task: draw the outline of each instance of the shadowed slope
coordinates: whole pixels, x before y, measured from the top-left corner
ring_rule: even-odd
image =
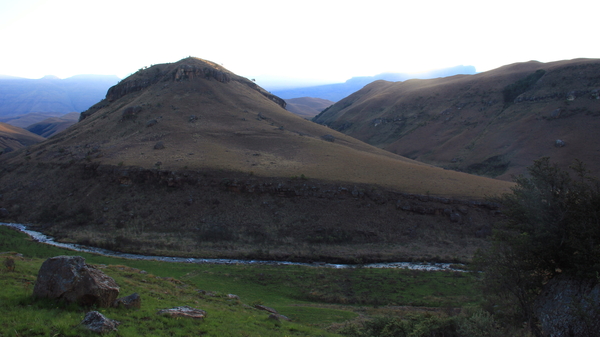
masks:
[[[39,135],[43,137],[47,138],[55,134],[64,130],[78,121],[80,114],[76,112],[72,112],[58,117],[51,117],[30,125],[25,128],[29,131]]]

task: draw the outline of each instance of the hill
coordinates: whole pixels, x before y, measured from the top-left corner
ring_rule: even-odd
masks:
[[[14,126],[22,128],[26,128],[31,125],[42,121],[46,119],[54,117],[58,117],[62,115],[61,113],[47,112],[42,112],[40,113],[30,113],[22,115],[18,115],[7,117],[0,117],[0,122],[6,123]]]
[[[444,78],[398,82],[376,81],[335,104],[313,120],[373,145],[410,158],[442,167],[509,180],[511,175],[523,173],[533,160],[546,155],[565,168],[577,158],[587,163],[593,174],[600,175],[600,144],[589,141],[596,138],[596,130],[600,125],[600,59],[577,59],[550,63],[530,62],[513,64],[475,75],[460,75]]]
[[[64,130],[70,126],[76,123],[79,119],[80,114],[76,112],[72,112],[58,117],[53,117],[47,118],[39,122],[29,125],[26,129],[31,132],[39,135],[45,138],[47,138],[55,134]]]
[[[103,75],[79,75],[63,79],[59,79],[53,76],[46,76],[40,79],[29,79],[14,77],[0,77],[0,117],[6,117],[36,113],[52,113],[63,114],[75,111],[82,112],[103,98],[108,88],[119,81],[118,77]]]
[[[301,97],[299,98],[285,99],[286,105],[286,109],[291,112],[301,117],[309,119],[313,118],[325,109],[330,106],[334,104],[334,102],[327,100],[318,98],[310,97]]]
[[[45,139],[38,135],[32,133],[26,130],[4,123],[0,123],[0,154],[11,152],[42,141]]]
[[[484,243],[487,219],[495,215],[493,206],[480,201],[485,196],[507,191],[511,184],[499,181],[441,169],[393,154],[301,118],[285,110],[285,102],[246,79],[212,62],[194,58],[187,58],[175,63],[155,65],[137,72],[109,89],[104,99],[82,113],[78,123],[44,142],[22,151],[0,156],[0,192],[4,197],[1,203],[13,221],[43,224],[43,230],[65,240],[127,251],[227,257],[258,257],[272,259],[369,260],[427,258],[466,259]]]
[[[384,73],[374,76],[354,77],[343,83],[328,84],[324,85],[305,87],[292,89],[272,90],[272,93],[285,99],[304,97],[312,97],[324,99],[336,102],[363,88],[366,85],[377,80],[398,81],[402,81],[410,79],[427,79],[450,76],[460,74],[472,74],[476,73],[474,66],[458,66],[416,74],[392,73]]]

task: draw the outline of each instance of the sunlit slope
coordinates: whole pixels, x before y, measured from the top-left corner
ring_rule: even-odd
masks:
[[[246,79],[238,76],[213,63],[195,58],[188,58],[175,63],[158,65],[139,71],[109,90],[107,98],[83,113],[79,123],[47,141],[32,148],[30,157],[34,161],[65,163],[81,162],[173,170],[219,169],[251,173],[257,176],[280,177],[303,176],[316,179],[384,185],[405,192],[479,198],[508,190],[509,183],[445,170],[420,163],[372,146],[321,125],[307,121],[285,110],[285,102]],[[9,161],[22,160],[20,156],[13,156]]]
[[[535,159],[546,155],[565,169],[576,159],[585,161],[594,174],[600,174],[600,143],[594,141],[600,122],[600,59],[577,59],[550,63],[530,62],[513,64],[475,75],[462,75],[436,79],[398,82],[377,81],[339,102],[315,118],[315,121],[379,147],[410,158],[440,166],[510,180],[511,176],[525,172]]]
[[[44,140],[44,138],[28,131],[24,129],[0,122],[0,153],[13,151],[42,141]]]

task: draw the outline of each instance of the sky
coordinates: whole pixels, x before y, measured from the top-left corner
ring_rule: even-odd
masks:
[[[53,75],[64,78],[80,74],[116,75],[123,78],[146,66],[177,61],[190,55],[218,63],[238,75],[257,79],[257,83],[300,83],[313,84],[342,82],[354,76],[371,76],[385,72],[415,73],[459,65],[472,65],[480,72],[512,63],[534,60],[546,62],[577,58],[600,58],[597,18],[600,8],[600,1],[574,0],[563,3],[536,0],[470,1],[463,0],[445,1],[396,1],[278,0],[148,1],[126,0],[0,0],[0,75],[34,78]]]

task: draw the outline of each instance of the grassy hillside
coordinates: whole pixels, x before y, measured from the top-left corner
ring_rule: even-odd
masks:
[[[473,279],[466,273],[362,269],[340,270],[309,267],[200,265],[126,260],[79,253],[44,245],[27,240],[25,235],[0,225],[0,259],[19,253],[24,257],[15,257],[16,267],[14,272],[8,272],[1,266],[0,284],[3,288],[0,304],[0,334],[26,336],[43,335],[70,336],[92,335],[78,325],[88,309],[45,300],[32,299],[31,295],[37,272],[45,258],[60,255],[80,255],[86,257],[86,262],[95,265],[117,281],[123,297],[137,291],[142,298],[142,309],[136,310],[116,309],[112,308],[99,310],[107,317],[121,321],[117,335],[124,336],[154,335],[159,336],[183,336],[201,332],[207,336],[279,336],[284,335],[307,336],[334,336],[343,324],[379,315],[405,315],[409,312],[418,313],[425,310],[434,315],[446,316],[452,308],[472,306],[479,301],[479,295],[473,287]],[[181,305],[187,305],[208,311],[207,318],[202,321],[170,319],[156,315],[157,310]],[[258,303],[271,307],[290,318],[292,322],[270,320],[267,312],[254,309],[253,305]],[[226,297],[231,293],[238,295],[239,300]]]
[[[45,138],[42,137],[27,130],[4,123],[0,123],[0,154],[9,152],[24,148],[27,146],[43,141]]]
[[[564,169],[576,159],[585,161],[594,174],[600,174],[600,162],[596,154],[600,149],[597,142],[591,142],[599,125],[600,107],[600,62],[596,59],[577,59],[550,63],[531,62],[514,64],[474,75],[462,75],[436,79],[398,82],[377,81],[340,101],[313,119],[317,122],[391,152],[424,162],[451,169],[509,180],[511,175],[523,173],[534,160],[548,155]]]
[[[175,63],[157,65],[139,71],[110,89],[104,99],[82,114],[78,123],[44,142],[21,151],[0,156],[0,206],[6,209],[11,221],[38,224],[42,230],[66,241],[86,243],[135,252],[168,252],[175,255],[185,255],[329,261],[435,260],[468,261],[475,250],[485,246],[491,223],[497,216],[496,207],[480,201],[486,197],[508,191],[513,184],[435,167],[393,154],[299,117],[284,109],[284,101],[245,79],[212,62],[194,58],[188,58]]]

